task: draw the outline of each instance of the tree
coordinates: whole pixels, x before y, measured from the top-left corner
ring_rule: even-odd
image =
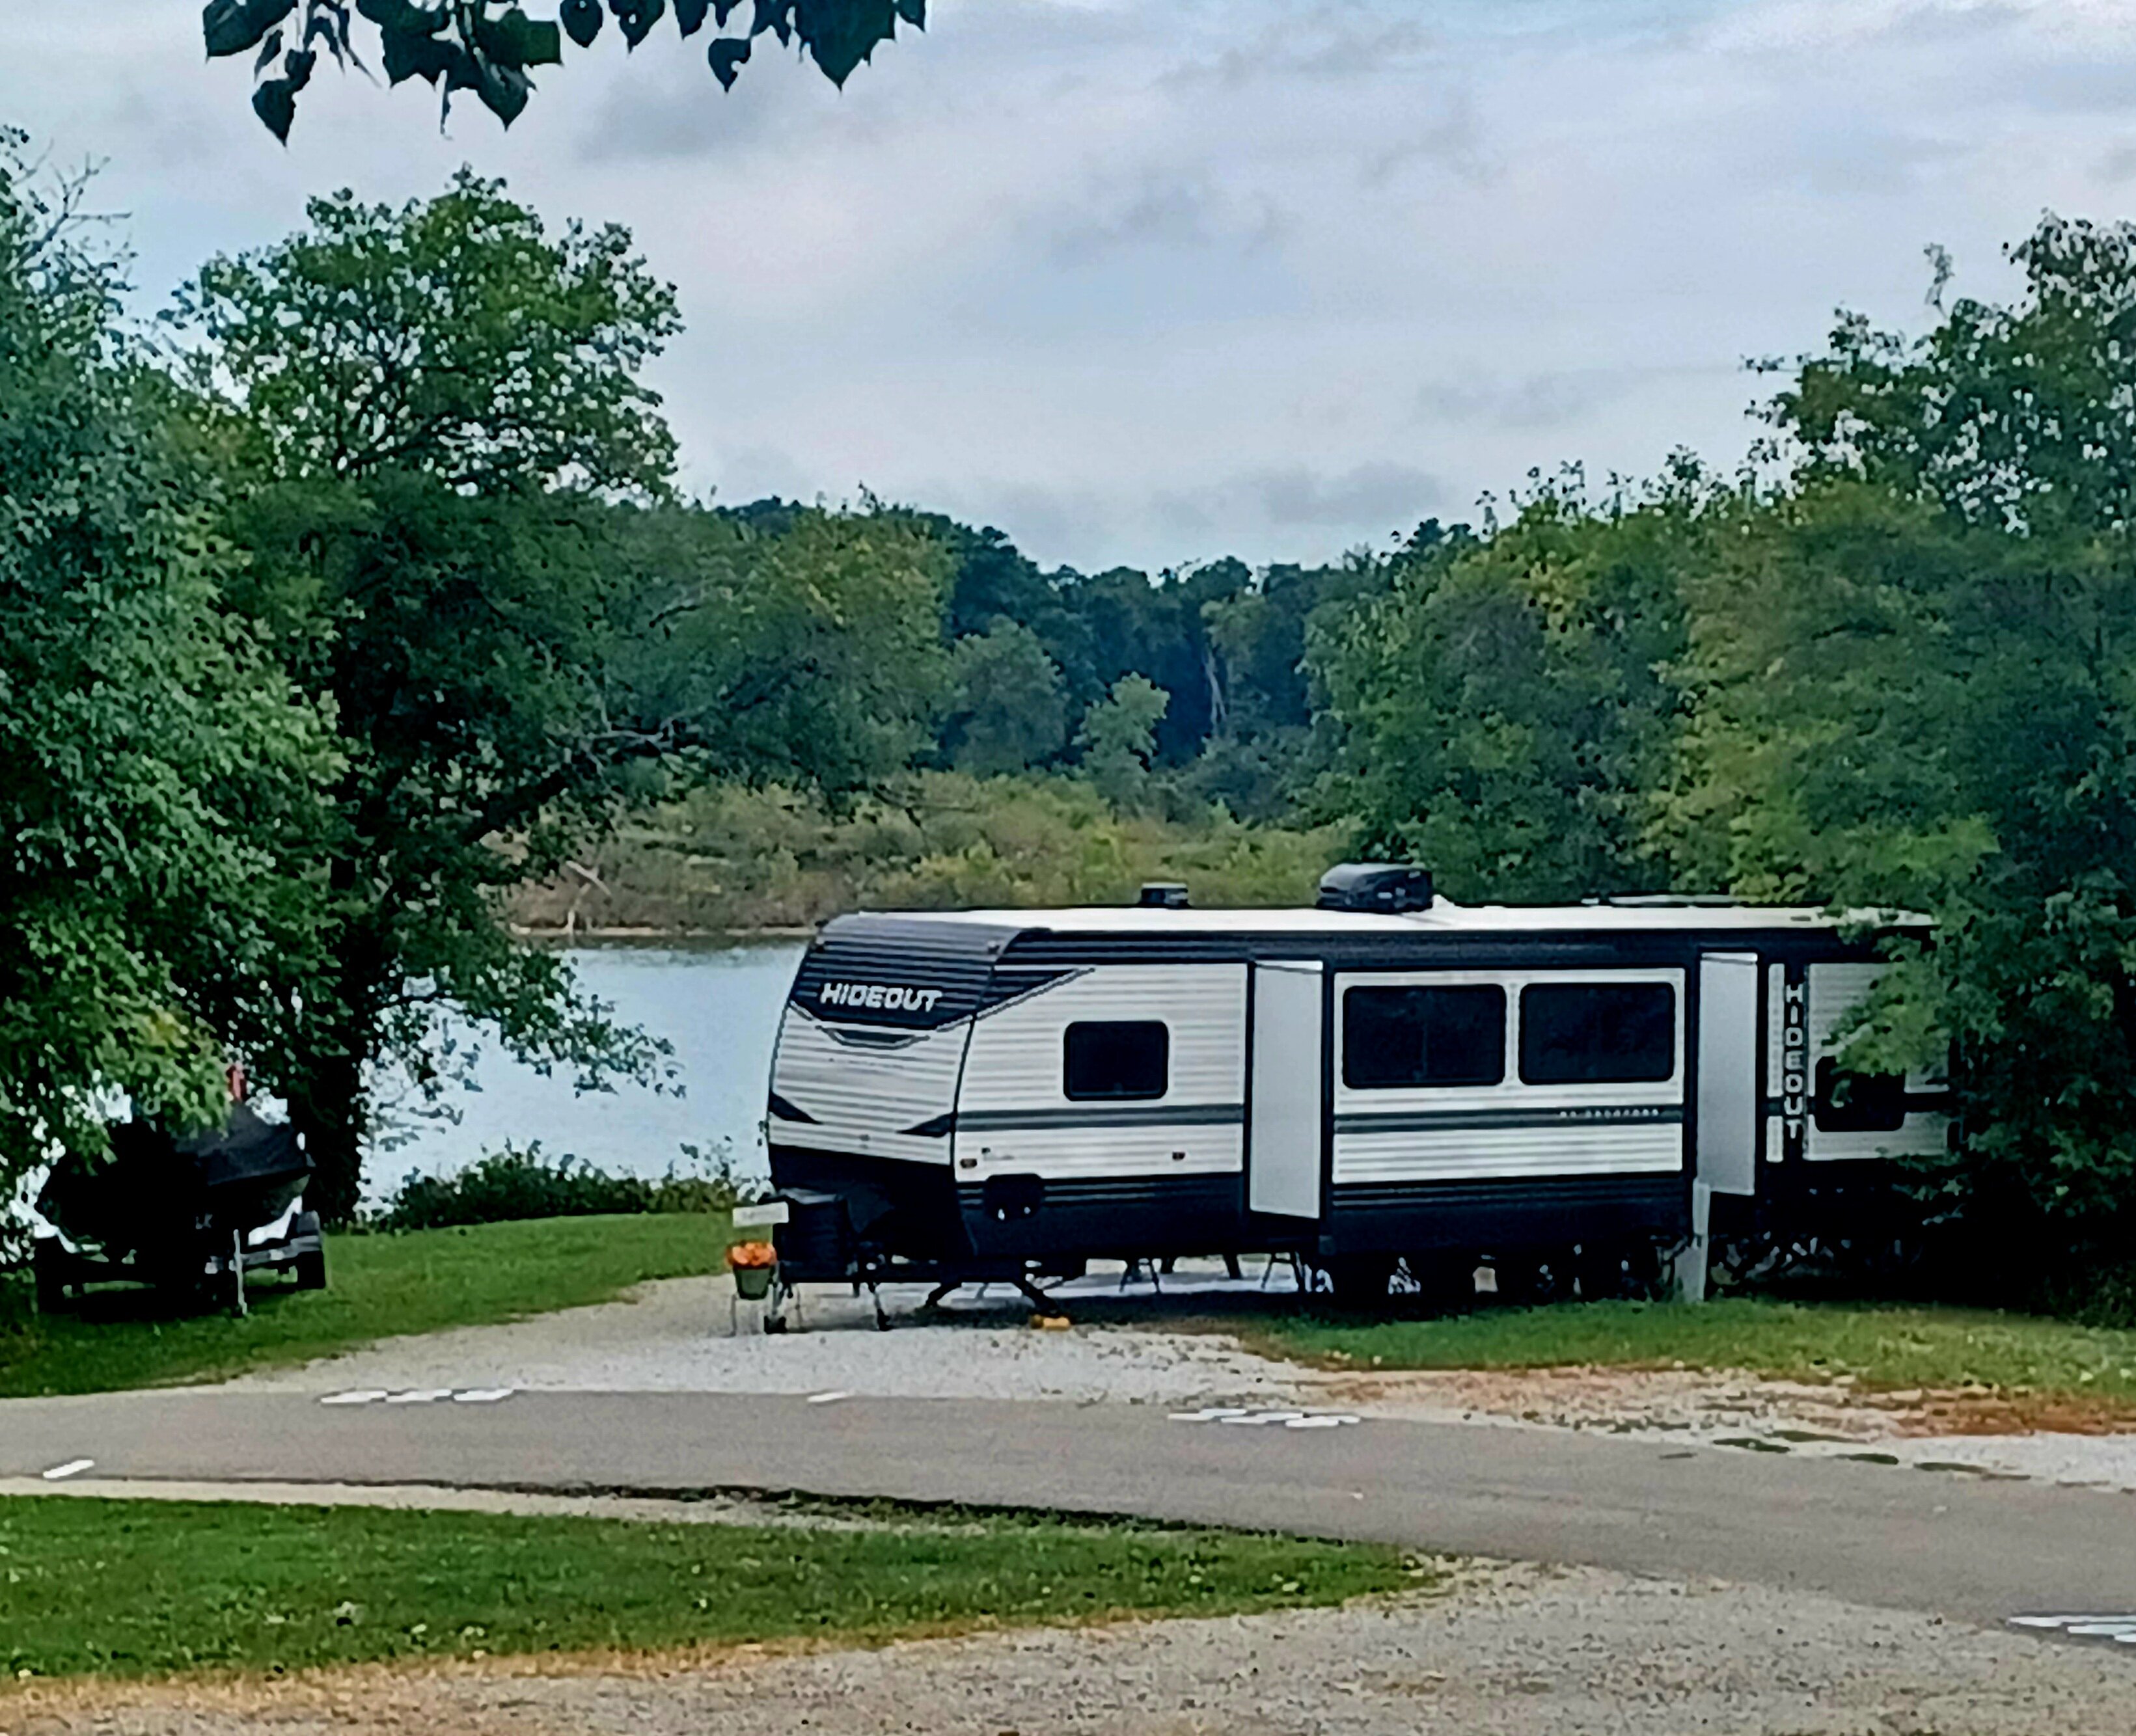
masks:
[[[1938,918],[1935,945],[1894,972],[1857,1040],[1862,1065],[1905,1066],[1957,1040],[1968,1148],[1935,1176],[1951,1203],[1993,1238],[2004,1270],[2071,1273],[2127,1261],[2136,1232],[2136,1143],[2126,1109],[2136,1089],[2136,227],[2097,228],[2050,216],[2010,255],[2025,269],[2024,291],[2008,305],[1961,301],[1918,340],[1843,318],[1823,353],[1803,359],[1771,405],[1792,485],[1755,519],[1702,589],[1691,667],[1699,696],[1680,832],[1716,839],[1734,883],[1851,904],[1904,904]]]
[[[933,631],[940,581],[920,538],[863,536],[818,513],[807,532],[765,539],[665,500],[672,440],[637,372],[675,326],[672,292],[649,277],[619,230],[549,235],[500,187],[463,173],[440,198],[391,209],[343,196],[313,201],[308,230],[255,254],[211,261],[179,301],[178,326],[197,345],[187,375],[211,399],[203,421],[250,482],[228,522],[252,558],[241,599],[298,682],[331,702],[346,766],[334,788],[314,920],[328,961],[240,1016],[263,1079],[283,1091],[319,1166],[316,1203],[335,1218],[354,1209],[376,1065],[389,1059],[435,1084],[434,1011],[450,1004],[537,1065],[571,1067],[585,1086],[658,1065],[657,1049],[577,993],[561,958],[515,946],[501,916],[507,890],[547,872],[666,774],[762,769],[849,779],[910,751],[905,710],[931,703],[924,657],[873,672],[851,646],[848,623],[908,610]]]
[[[242,977],[306,941],[276,870],[289,838],[307,825],[331,756],[322,720],[221,605],[239,562],[212,524],[215,481],[171,438],[161,396],[114,325],[119,279],[80,233],[72,187],[45,196],[24,167],[21,134],[0,133],[0,1168],[2,1185],[62,1149],[97,1152],[113,1093],[183,1128],[208,1124],[226,1103],[221,1037],[198,991],[208,976]]]
[[[1078,737],[1085,773],[1114,807],[1129,811],[1141,805],[1147,795],[1157,727],[1167,711],[1170,696],[1144,676],[1135,673],[1119,679],[1104,698],[1094,703],[1085,712]]]
[[[420,77],[440,93],[442,114],[456,91],[469,90],[507,127],[523,110],[534,89],[531,70],[561,64],[566,36],[579,49],[590,48],[604,27],[601,0],[560,0],[553,20],[532,19],[515,0],[354,0],[355,10],[375,32],[379,63],[393,85]],[[322,49],[342,67],[369,70],[357,48],[348,0],[209,0],[202,12],[203,43],[210,57],[254,55],[252,105],[261,123],[284,143],[293,124],[297,98],[310,82]],[[884,41],[892,39],[899,20],[924,28],[925,0],[751,0],[750,20],[737,35],[715,34],[706,50],[707,65],[725,89],[731,89],[759,38],[768,32],[805,54],[838,86]],[[668,12],[668,0],[607,0],[628,47],[635,50]],[[695,36],[708,21],[722,33],[740,0],[674,0],[672,14],[681,38]]]
[[[1648,838],[1652,793],[1666,778],[1681,707],[1670,666],[1683,650],[1685,624],[1678,585],[1696,542],[1705,485],[1687,466],[1643,502],[1590,507],[1573,480],[1539,489],[1511,523],[1488,537],[1420,536],[1394,561],[1386,593],[1321,619],[1312,634],[1311,664],[1328,696],[1333,759],[1322,798],[1331,812],[1356,823],[1365,850],[1428,864],[1451,896],[1474,901],[1544,901],[1654,890],[1667,875]]]
[[[983,777],[1020,771],[1053,757],[1066,740],[1066,715],[1061,672],[1031,628],[998,617],[987,631],[956,639],[951,652],[952,764]]]

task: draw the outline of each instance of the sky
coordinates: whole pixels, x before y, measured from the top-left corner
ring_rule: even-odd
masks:
[[[678,293],[687,328],[653,371],[682,446],[684,483],[721,500],[880,497],[998,526],[1045,565],[1171,567],[1221,557],[1314,562],[1506,499],[1535,468],[1644,477],[1682,446],[1731,465],[1758,433],[1747,360],[1815,349],[1840,305],[1907,330],[1927,322],[1928,243],[1951,250],[1956,294],[2006,296],[2014,279],[2000,252],[2048,210],[2111,221],[2136,207],[2136,0],[934,0],[926,34],[902,33],[837,91],[810,67],[761,49],[728,95],[667,22],[633,56],[614,32],[556,70],[508,133],[471,101],[440,132],[434,95],[321,72],[284,150],[251,118],[245,65],[201,61],[195,0],[0,0],[0,114],[62,162],[101,162],[98,203],[125,216],[144,311],[211,255],[260,245],[300,223],[306,196],[339,187],[394,202],[436,191],[460,163],[498,177],[551,221],[619,221]]]

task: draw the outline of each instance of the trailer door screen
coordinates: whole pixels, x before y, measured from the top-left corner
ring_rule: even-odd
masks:
[[[1504,988],[1493,985],[1353,987],[1344,992],[1342,1060],[1344,1084],[1353,1089],[1497,1085],[1504,1079],[1507,1001]]]
[[[1666,982],[1532,984],[1521,991],[1520,1071],[1524,1084],[1566,1084],[1666,1082],[1676,1071],[1675,989]]]
[[[1163,1021],[1082,1021],[1069,1025],[1064,1038],[1064,1094],[1070,1100],[1125,1100],[1156,1098],[1166,1094],[1168,1070],[1168,1028]]]

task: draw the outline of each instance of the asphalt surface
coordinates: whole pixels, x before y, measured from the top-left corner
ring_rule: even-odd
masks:
[[[1052,1508],[1387,1541],[1423,1549],[1760,1584],[1983,1622],[2051,1610],[2136,1611],[2136,1500],[2125,1495],[1983,1478],[1972,1474],[1706,1447],[1685,1449],[1549,1430],[1369,1419],[1348,1426],[1303,1430],[1177,1420],[1158,1407],[967,1400],[672,1394],[520,1393],[492,1402],[328,1404],[309,1394],[181,1390],[0,1402],[0,1477],[34,1477],[68,1465],[94,1478],[453,1486],[666,1494],[743,1490]]]

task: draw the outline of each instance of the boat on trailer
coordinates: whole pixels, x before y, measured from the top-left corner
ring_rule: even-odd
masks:
[[[1470,1289],[1479,1264],[1509,1293],[1626,1293],[1675,1281],[1702,1293],[1706,1252],[1876,1239],[1891,1227],[1891,1158],[1942,1150],[1951,1131],[1946,1080],[1849,1074],[1834,1053],[1896,935],[1924,936],[1926,919],[1699,900],[1628,899],[1546,907],[1456,905],[1418,868],[1352,863],[1330,871],[1312,909],[1197,910],[1177,886],[1150,886],[1135,907],[847,915],[827,924],[799,966],[776,1041],[767,1120],[782,1294],[799,1283],[1012,1283],[1041,1302],[1046,1283],[1080,1275],[1090,1261],[1257,1253],[1291,1258],[1346,1298],[1384,1296],[1399,1261],[1424,1288]]]

